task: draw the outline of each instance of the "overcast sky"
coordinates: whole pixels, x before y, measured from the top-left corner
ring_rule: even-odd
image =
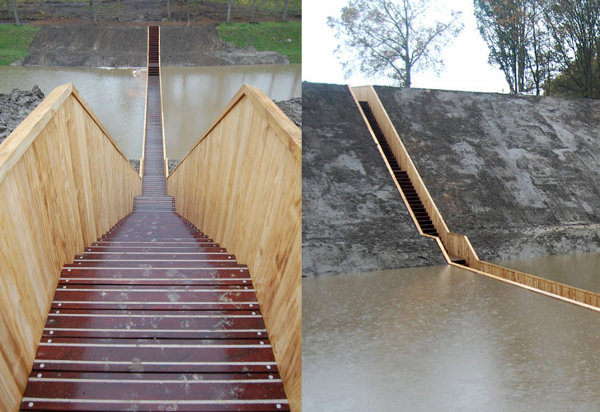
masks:
[[[502,72],[488,64],[488,48],[478,32],[473,14],[473,0],[433,0],[439,7],[463,11],[464,30],[447,48],[444,53],[445,66],[437,76],[434,72],[422,72],[413,74],[413,87],[456,90],[495,92],[508,92],[509,89]],[[391,84],[387,78],[368,78],[359,73],[346,80],[337,57],[332,53],[337,45],[333,30],[326,25],[327,16],[339,17],[340,9],[347,4],[349,0],[303,0],[303,68],[303,79],[307,81],[357,85],[372,84]]]

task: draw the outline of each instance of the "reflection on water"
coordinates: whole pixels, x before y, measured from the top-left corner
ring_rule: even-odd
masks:
[[[306,411],[457,410],[538,410],[551,411],[574,410],[600,410],[600,314],[476,274],[447,266],[321,277],[303,279],[303,406]]]
[[[284,100],[301,95],[301,65],[261,65],[257,66],[192,67],[168,67],[163,69],[163,82],[165,122],[168,156],[177,159],[182,158],[244,82],[260,88],[273,100]],[[126,155],[130,158],[139,159],[141,155],[146,77],[146,69],[106,69],[0,66],[0,93],[10,92],[13,88],[30,89],[37,83],[46,95],[59,85],[72,82]]]
[[[107,69],[73,68],[0,66],[0,93],[6,93],[15,88],[30,89],[37,83],[46,96],[58,85],[72,82],[106,129],[126,155],[131,158],[139,158],[141,154],[141,143],[143,135],[143,123],[146,75],[145,70],[131,69]]]
[[[163,100],[165,115],[165,128],[168,158],[181,159],[210,125],[215,118],[244,83],[260,88],[274,101],[284,100],[301,96],[301,64],[288,65],[225,66],[205,67],[163,67],[162,72]]]
[[[587,254],[580,254],[558,255],[508,261],[499,263],[504,266],[542,277],[576,287],[599,293],[600,293],[600,253],[589,253]]]

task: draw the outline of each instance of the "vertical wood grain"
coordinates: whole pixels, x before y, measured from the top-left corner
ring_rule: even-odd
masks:
[[[69,84],[57,88],[22,122],[0,147],[0,342],[0,410],[17,410],[25,387],[62,266],[72,261],[75,256],[133,209],[133,197],[141,193],[141,180],[74,87]]]
[[[168,193],[176,198],[177,211],[237,256],[238,261],[248,265],[291,408],[297,411],[301,409],[301,132],[261,90],[244,85],[194,147],[182,160],[168,178]]]

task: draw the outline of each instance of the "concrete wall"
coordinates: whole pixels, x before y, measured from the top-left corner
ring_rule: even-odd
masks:
[[[493,94],[376,87],[379,96],[446,221],[451,231],[468,235],[480,257],[487,260],[499,260],[555,254],[600,251],[600,101],[538,97],[521,97]]]
[[[414,225],[353,99],[346,86],[308,83],[303,83],[303,176],[303,274],[309,276],[317,274],[355,272],[445,263],[436,242],[420,235]]]

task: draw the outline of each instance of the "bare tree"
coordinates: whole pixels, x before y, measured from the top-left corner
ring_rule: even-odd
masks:
[[[121,0],[117,0],[117,20],[120,21],[121,21]]]
[[[90,3],[92,15],[94,23],[97,23],[97,19],[96,6],[95,0],[90,0]]]
[[[231,23],[231,7],[234,0],[227,0],[227,12],[226,21],[227,23]]]
[[[251,7],[251,15],[250,19],[251,21],[255,21],[255,12],[256,0],[252,0]]]
[[[288,8],[289,4],[289,0],[284,0],[284,5],[283,12],[282,21],[286,22],[287,20]]]
[[[343,45],[338,46],[336,51],[348,77],[356,68],[368,75],[384,75],[406,87],[411,87],[413,73],[426,68],[436,69],[442,65],[441,51],[464,27],[459,20],[461,13],[453,11],[449,11],[450,17],[445,21],[434,21],[428,13],[431,0],[350,0],[347,6],[342,8],[340,18],[328,17],[328,25],[336,31],[336,36],[342,40]]]
[[[190,8],[190,0],[186,0],[186,6],[187,22],[187,26],[190,26],[191,17],[189,16],[191,15]]]
[[[18,26],[20,23],[19,17],[18,13],[17,2],[16,0],[12,0],[12,9],[15,22]]]
[[[171,19],[171,5],[170,0],[167,0],[167,20],[170,21]]]

